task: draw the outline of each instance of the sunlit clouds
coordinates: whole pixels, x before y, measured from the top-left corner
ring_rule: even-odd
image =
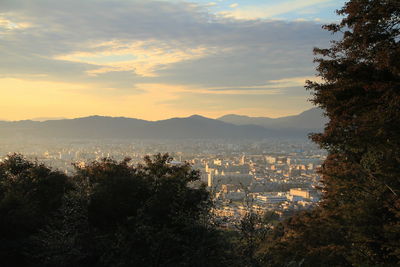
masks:
[[[0,36],[8,32],[26,29],[31,27],[33,26],[31,23],[23,21],[17,21],[9,19],[8,16],[5,16],[0,13]]]
[[[84,63],[98,66],[98,69],[91,70],[86,73],[93,75],[109,72],[118,71],[131,71],[140,76],[149,77],[157,76],[156,71],[167,67],[171,64],[183,61],[197,59],[213,53],[212,48],[200,47],[191,48],[189,47],[183,47],[178,43],[168,43],[155,40],[139,41],[130,43],[126,43],[118,41],[107,42],[95,45],[91,47],[96,52],[74,52],[70,54],[56,56],[55,59]]]
[[[304,8],[315,9],[322,5],[334,3],[339,1],[331,0],[300,0],[302,1],[294,0],[284,0],[282,1],[265,1],[269,3],[262,3],[258,2],[239,7],[238,3],[231,4],[230,7],[235,9],[231,10],[221,11],[220,14],[228,17],[232,17],[238,19],[251,19],[274,18],[278,17],[280,15],[300,10],[302,12]]]
[[[309,93],[304,88],[304,83],[308,78],[315,81],[312,48],[329,46],[330,34],[323,31],[319,21],[307,19],[307,10],[315,16],[316,8],[336,1],[266,1],[261,4],[257,1],[192,1],[92,0],[84,1],[76,0],[60,1],[38,0],[34,2],[26,0],[1,0],[0,5],[0,64],[0,116],[5,119],[26,119],[36,117],[71,117],[97,115],[122,116],[156,120],[171,117],[199,114],[216,117],[229,113],[235,113],[258,116],[280,116],[298,113],[312,106],[308,101]],[[276,19],[275,15],[294,11],[305,17],[292,19]],[[323,21],[325,14],[318,14]]]

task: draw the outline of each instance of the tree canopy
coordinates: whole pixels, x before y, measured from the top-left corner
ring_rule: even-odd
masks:
[[[199,172],[194,170],[187,164],[173,165],[168,155],[159,154],[152,157],[144,157],[144,163],[135,166],[131,164],[129,158],[119,162],[109,159],[89,163],[84,166],[76,166],[76,174],[70,177],[37,163],[28,161],[22,155],[12,155],[0,164],[0,191],[1,243],[0,248],[1,262],[7,266],[214,266],[227,265],[233,257],[228,257],[229,251],[222,232],[215,228],[209,220],[211,204],[209,193],[204,186],[193,183],[199,179]]]
[[[308,81],[306,88],[313,93],[312,102],[324,109],[329,120],[323,133],[312,135],[312,139],[330,153],[321,168],[323,197],[319,206],[311,211],[298,214],[283,222],[273,222],[273,215],[263,221],[249,213],[244,217],[239,231],[232,233],[218,229],[209,219],[212,205],[209,193],[203,184],[198,187],[199,173],[186,164],[173,165],[169,156],[160,154],[153,157],[146,157],[143,164],[133,166],[128,159],[119,162],[109,159],[90,163],[85,166],[76,166],[76,174],[70,177],[36,162],[27,161],[22,155],[11,155],[0,164],[0,261],[5,266],[237,266],[400,266],[400,46],[400,2],[396,0],[351,0],[337,13],[345,17],[339,24],[326,25],[325,29],[341,36],[339,41],[333,41],[330,49],[315,48],[318,75],[323,80],[319,82]],[[235,239],[239,233],[243,236]]]
[[[323,197],[319,207],[310,213],[298,215],[281,225],[275,234],[264,247],[266,257],[270,257],[269,265],[281,266],[282,261],[300,263],[304,266],[394,266],[400,264],[400,106],[400,2],[396,0],[351,0],[337,14],[345,16],[340,23],[323,26],[329,31],[342,37],[337,41],[332,41],[331,47],[326,49],[315,48],[318,76],[323,80],[319,82],[308,81],[306,88],[313,93],[312,102],[324,109],[329,120],[323,133],[312,135],[312,139],[330,153],[320,169],[323,185]]]
[[[343,36],[342,40],[333,43],[330,49],[315,49],[315,53],[321,57],[317,58],[319,75],[323,79],[322,83],[308,82],[308,88],[314,92],[313,102],[323,108],[330,119],[323,133],[314,135],[313,139],[330,153],[321,170],[323,177],[325,195],[321,205],[324,212],[344,230],[345,246],[349,248],[347,259],[358,264],[398,264],[400,259],[399,227],[400,217],[400,45],[400,2],[395,0],[358,0],[348,2],[338,13],[346,16],[340,24],[327,25],[325,28],[335,33],[342,32]]]
[[[60,172],[52,170],[42,164],[35,162],[30,162],[20,155],[15,154],[9,156],[4,162],[0,163],[0,256],[2,265],[7,266],[24,266],[30,264],[35,260],[32,254],[32,249],[34,241],[33,236],[38,233],[40,229],[50,221],[53,213],[56,212],[61,205],[65,193],[72,189],[72,185],[67,176]]]

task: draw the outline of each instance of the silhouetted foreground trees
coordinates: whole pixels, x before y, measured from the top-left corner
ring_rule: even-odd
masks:
[[[32,238],[43,226],[49,223],[53,215],[58,209],[63,201],[64,194],[72,189],[72,185],[64,174],[56,171],[52,171],[42,164],[34,163],[27,161],[23,158],[15,155],[11,157],[0,165],[0,262],[2,266],[24,266],[30,264],[27,260],[32,251],[34,241]]]
[[[94,162],[84,167],[77,167],[77,173],[72,177],[68,177],[61,173],[50,169],[40,164],[29,162],[20,155],[12,155],[0,165],[0,216],[1,220],[0,259],[2,266],[216,266],[227,265],[234,257],[229,254],[230,249],[221,231],[217,230],[209,220],[210,198],[204,186],[188,186],[199,179],[199,174],[187,165],[176,166],[169,164],[170,158],[166,155],[158,155],[153,158],[146,157],[144,165],[130,166],[129,160],[118,162],[108,159],[98,162]]]
[[[323,197],[320,207],[311,212],[296,216],[281,225],[264,245],[264,257],[271,265],[280,266],[290,262],[304,266],[400,266],[400,22],[400,0],[354,0],[348,2],[338,13],[346,16],[340,24],[326,25],[326,29],[334,33],[342,32],[343,36],[342,40],[334,42],[329,49],[316,49],[319,76],[323,82],[308,82],[307,88],[314,93],[313,102],[323,108],[330,120],[322,134],[312,135],[313,140],[330,153],[320,172],[323,178]]]
[[[144,165],[130,166],[129,161],[116,162],[108,159],[77,168],[77,174],[71,178],[37,163],[27,161],[21,155],[13,155],[0,164],[0,266],[309,266],[400,266],[400,46],[400,2],[396,0],[351,0],[338,13],[346,16],[341,23],[325,26],[332,32],[343,32],[343,39],[333,43],[330,49],[316,49],[319,75],[323,82],[309,82],[307,86],[314,94],[313,102],[323,108],[330,119],[323,133],[311,137],[330,153],[322,167],[323,197],[319,207],[310,212],[304,212],[280,223],[264,220],[250,213],[244,217],[238,231],[223,231],[214,226],[210,217],[211,202],[208,193],[203,186],[193,186],[200,176],[187,165],[176,166],[169,164],[169,156],[146,157]]]

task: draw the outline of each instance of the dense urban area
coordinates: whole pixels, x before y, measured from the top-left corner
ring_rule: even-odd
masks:
[[[0,141],[0,267],[117,267],[140,266],[319,267],[391,267],[400,265],[400,0],[296,1],[217,1],[208,3],[198,0],[188,1],[76,1],[13,1],[1,0],[0,5],[0,32],[2,59]],[[316,107],[296,115],[283,117],[251,117],[237,114],[279,116],[306,107],[306,99]],[[228,114],[216,119],[200,116],[165,118],[171,116],[187,116],[194,112],[214,116]],[[75,117],[101,113],[107,116]],[[335,16],[327,15],[340,5]],[[36,116],[33,120],[11,121]]]
[[[126,158],[131,158],[131,164],[141,163],[145,155],[153,155],[159,153],[169,153],[174,160],[170,164],[178,164],[189,163],[193,169],[200,171],[200,179],[208,188],[212,194],[214,202],[214,213],[221,227],[234,228],[244,215],[250,210],[261,215],[273,211],[278,220],[282,220],[292,215],[297,211],[310,209],[319,201],[319,177],[316,171],[325,157],[325,152],[310,142],[297,140],[268,140],[258,141],[216,140],[139,140],[52,140],[29,140],[16,139],[1,141],[0,152],[2,159],[15,152],[22,154],[31,160],[37,161],[67,174],[73,174],[75,170],[74,165],[83,166],[93,161],[98,161],[104,158],[110,158],[120,161]]]

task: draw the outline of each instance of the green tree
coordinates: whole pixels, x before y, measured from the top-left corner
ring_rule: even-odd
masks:
[[[0,163],[0,257],[2,266],[27,266],[35,262],[34,247],[33,237],[46,224],[61,205],[63,196],[66,191],[70,190],[71,185],[67,177],[62,173],[52,170],[41,164],[29,161],[19,154],[9,155],[4,162]]]
[[[143,164],[132,166],[129,159],[119,162],[109,159],[91,163],[84,167],[77,167],[77,172],[73,179],[76,184],[75,191],[66,195],[63,206],[52,224],[41,232],[38,239],[42,245],[42,262],[48,266],[192,266],[216,266],[225,265],[228,260],[229,247],[222,232],[213,227],[208,221],[211,204],[208,192],[204,186],[195,186],[194,182],[199,180],[199,173],[195,171],[188,164],[172,165],[170,156],[159,154],[153,157],[145,157]]]
[[[36,257],[41,266],[57,266],[61,267],[74,266],[94,266],[95,260],[93,260],[96,249],[95,241],[93,238],[94,235],[89,226],[87,209],[88,203],[88,198],[84,191],[80,188],[76,188],[72,191],[67,193],[64,197],[63,202],[59,210],[50,221],[49,224],[45,225],[34,238],[36,253]]]
[[[308,267],[319,266],[352,266],[345,256],[347,252],[346,240],[344,239],[345,233],[343,229],[323,215],[322,210],[317,209],[311,212],[302,212],[276,225],[263,241],[258,250],[261,260],[266,266],[299,266]]]
[[[325,28],[334,33],[343,32],[343,38],[328,49],[315,49],[315,54],[323,56],[315,60],[319,63],[318,70],[323,83],[309,82],[307,87],[314,92],[313,102],[323,108],[330,119],[323,133],[314,135],[313,140],[329,151],[329,155],[322,168],[324,187],[324,196],[322,202],[322,207],[327,216],[340,224],[345,231],[346,241],[350,247],[347,257],[350,262],[361,265],[394,265],[400,263],[399,225],[400,213],[400,129],[400,2],[396,0],[354,0],[348,2],[338,13],[346,16],[340,24],[327,25]]]
[[[311,212],[296,216],[280,225],[270,239],[270,243],[264,243],[265,256],[270,265],[278,266],[283,263],[292,263],[304,266],[395,266],[400,264],[400,88],[400,2],[396,0],[351,0],[337,13],[345,17],[340,23],[323,26],[334,34],[340,34],[341,39],[333,42],[329,49],[315,49],[317,67],[321,82],[308,82],[306,88],[313,92],[313,102],[322,108],[330,119],[323,133],[313,135],[311,138],[330,153],[321,168],[323,187],[323,195],[320,207]]]

